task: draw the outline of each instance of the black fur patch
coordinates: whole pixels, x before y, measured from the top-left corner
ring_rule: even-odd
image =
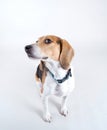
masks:
[[[44,71],[40,70],[40,66],[39,64],[37,70],[36,74],[38,78],[42,81],[42,76],[43,72]]]
[[[41,81],[42,83],[43,79],[44,74],[46,77],[46,72],[47,70],[45,66],[45,62],[41,61],[41,63],[39,64],[37,68],[36,75]]]

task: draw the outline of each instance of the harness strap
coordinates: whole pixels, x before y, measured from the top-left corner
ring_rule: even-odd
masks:
[[[66,77],[64,77],[61,79],[56,79],[53,73],[47,68],[49,72],[55,81],[60,84],[67,80],[69,77],[72,77],[71,68],[70,68],[65,76]]]

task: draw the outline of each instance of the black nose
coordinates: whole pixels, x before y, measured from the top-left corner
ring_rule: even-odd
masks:
[[[32,45],[29,45],[25,46],[25,51],[27,52],[32,49]]]

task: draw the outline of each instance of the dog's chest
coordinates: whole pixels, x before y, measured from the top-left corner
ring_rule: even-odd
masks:
[[[50,95],[65,96],[69,94],[72,90],[74,87],[73,75],[72,73],[72,77],[68,76],[70,77],[63,82],[62,83],[58,83],[57,79],[62,79],[66,76],[68,71],[63,69],[62,68],[59,63],[54,61],[54,63],[52,60],[50,64],[50,62],[46,62],[46,67],[47,67],[49,71],[48,70],[44,85],[44,94],[47,95],[47,94]],[[71,70],[72,72],[72,67]]]
[[[65,96],[69,94],[67,93],[70,93],[73,86],[72,85],[72,78],[69,79],[63,83],[59,84],[49,75],[48,75],[46,79],[46,81],[44,85],[46,85],[44,87],[45,91],[44,89],[44,94],[48,95],[46,94],[52,95],[61,96]]]
[[[59,96],[66,96],[69,92],[69,85],[65,84],[64,86],[64,84],[62,85],[58,84],[60,85],[56,85],[55,90],[54,88],[53,94]]]

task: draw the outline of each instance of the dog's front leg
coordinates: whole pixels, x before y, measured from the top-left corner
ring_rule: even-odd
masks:
[[[49,111],[48,104],[48,100],[49,96],[44,96],[42,100],[43,100],[43,106],[44,110],[43,117],[46,122],[51,122],[52,118],[50,112]]]
[[[64,96],[62,100],[61,109],[61,113],[62,115],[67,116],[68,112],[67,106],[66,105],[68,97],[69,96]]]

